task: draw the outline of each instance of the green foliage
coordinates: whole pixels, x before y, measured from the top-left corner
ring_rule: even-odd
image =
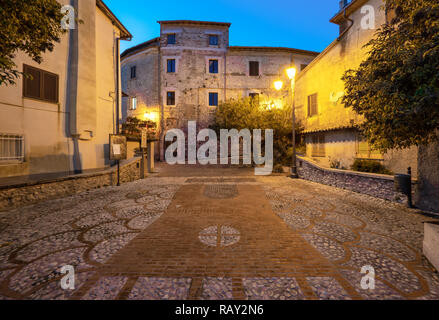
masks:
[[[17,50],[21,50],[38,63],[42,62],[41,53],[54,50],[54,42],[59,42],[62,33],[61,22],[63,16],[61,12],[61,5],[55,0],[0,0],[0,85],[5,84],[14,84],[16,79],[21,73],[16,69],[17,67],[13,60],[15,57]]]
[[[280,164],[287,165],[291,164],[292,158],[292,145],[292,111],[291,107],[285,107],[281,109],[274,108],[270,110],[263,107],[254,99],[249,98],[236,100],[227,100],[219,105],[216,111],[214,125],[211,127],[218,132],[221,129],[238,129],[236,130],[248,129],[252,132],[255,129],[273,129],[274,133],[274,160],[275,164]],[[299,133],[302,129],[296,126],[296,132]]]
[[[381,27],[376,33],[376,37],[367,44],[369,51],[369,56],[360,66],[357,70],[350,70],[346,72],[343,78],[345,82],[346,92],[343,102],[348,107],[352,107],[358,113],[364,116],[365,120],[361,128],[363,134],[375,149],[385,152],[393,148],[404,148],[414,145],[427,144],[438,139],[435,132],[439,127],[439,2],[435,0],[386,0],[387,10],[395,10],[396,16],[392,22]]]
[[[140,141],[141,139],[142,130],[147,127],[148,137],[149,141],[157,140],[157,124],[152,121],[144,121],[134,117],[128,117],[125,123],[122,124],[122,134],[126,136],[129,140],[134,141]]]
[[[351,168],[352,170],[362,172],[374,173],[381,174],[392,175],[393,173],[380,163],[381,162],[370,160],[362,160],[356,159],[353,164]]]

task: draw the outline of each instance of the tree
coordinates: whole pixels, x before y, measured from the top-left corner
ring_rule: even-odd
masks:
[[[363,134],[373,147],[384,152],[394,148],[401,149],[416,145],[425,145],[438,139],[437,131],[439,127],[439,2],[435,0],[386,0],[385,9],[396,14],[394,19],[377,30],[376,35],[366,46],[369,50],[369,57],[355,70],[348,70],[343,77],[346,89],[346,94],[342,101],[346,107],[352,107],[358,113],[364,116],[364,122],[360,127]]]
[[[54,47],[54,43],[60,41],[60,37],[63,31],[61,24],[63,16],[61,12],[61,5],[55,0],[0,0],[0,85],[5,84],[14,84],[16,79],[22,73],[17,70],[17,67],[13,60],[15,57],[17,50],[21,50],[31,57],[36,63],[42,63],[42,53],[48,51],[52,51]]]
[[[292,163],[292,110],[290,106],[282,108],[268,108],[260,104],[258,100],[253,98],[247,98],[238,100],[230,99],[220,104],[216,111],[214,124],[211,128],[219,132],[220,129],[238,129],[236,130],[248,129],[252,132],[255,129],[272,129],[274,132],[274,139],[273,143],[274,153],[274,163],[287,165]],[[297,131],[298,133],[302,130],[298,127]]]

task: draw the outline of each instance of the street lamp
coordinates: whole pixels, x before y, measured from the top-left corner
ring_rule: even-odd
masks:
[[[286,70],[287,75],[290,80],[291,84],[291,95],[292,114],[293,148],[293,155],[291,171],[291,178],[297,179],[299,176],[298,177],[297,167],[296,144],[296,135],[295,124],[296,120],[295,113],[295,103],[294,99],[295,91],[295,79],[297,71],[296,68],[292,67]],[[283,86],[283,82],[281,81],[276,81],[274,84],[275,88],[279,91],[281,90]]]

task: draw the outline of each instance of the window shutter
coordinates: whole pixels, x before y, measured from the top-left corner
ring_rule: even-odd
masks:
[[[43,76],[43,99],[52,102],[58,102],[58,76],[53,74],[47,73],[45,72]]]
[[[250,67],[249,65],[250,69],[250,76],[259,76],[259,62],[257,61],[250,61]]]
[[[24,68],[25,77],[24,78],[24,96],[30,98],[34,98],[38,99],[42,98],[41,96],[42,76],[41,78],[42,72],[39,70],[25,65]]]

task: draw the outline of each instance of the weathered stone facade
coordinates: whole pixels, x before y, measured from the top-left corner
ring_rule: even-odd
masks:
[[[318,53],[309,51],[286,48],[260,47],[243,47],[229,46],[229,23],[202,22],[196,21],[161,21],[161,36],[122,53],[122,81],[123,91],[130,97],[122,102],[125,115],[154,120],[159,124],[161,135],[161,153],[163,157],[163,139],[165,131],[175,128],[183,129],[187,127],[187,121],[196,120],[199,128],[206,127],[209,123],[218,103],[227,99],[247,97],[251,94],[258,94],[261,103],[281,105],[288,95],[287,88],[280,92],[274,91],[273,82],[279,79],[287,80],[284,70],[293,65],[299,70],[311,62]],[[257,62],[257,75],[250,75],[250,61]],[[168,92],[175,92],[175,103],[169,103],[167,96]],[[132,105],[131,98],[137,98],[137,110],[129,110]],[[168,60],[175,61],[173,72],[169,72]],[[168,44],[168,35],[175,35],[175,44]],[[208,95],[215,95],[217,99],[212,107]],[[210,60],[216,61],[215,73],[210,69]],[[210,44],[211,36],[218,40]],[[134,67],[136,71],[134,78],[132,72]]]

